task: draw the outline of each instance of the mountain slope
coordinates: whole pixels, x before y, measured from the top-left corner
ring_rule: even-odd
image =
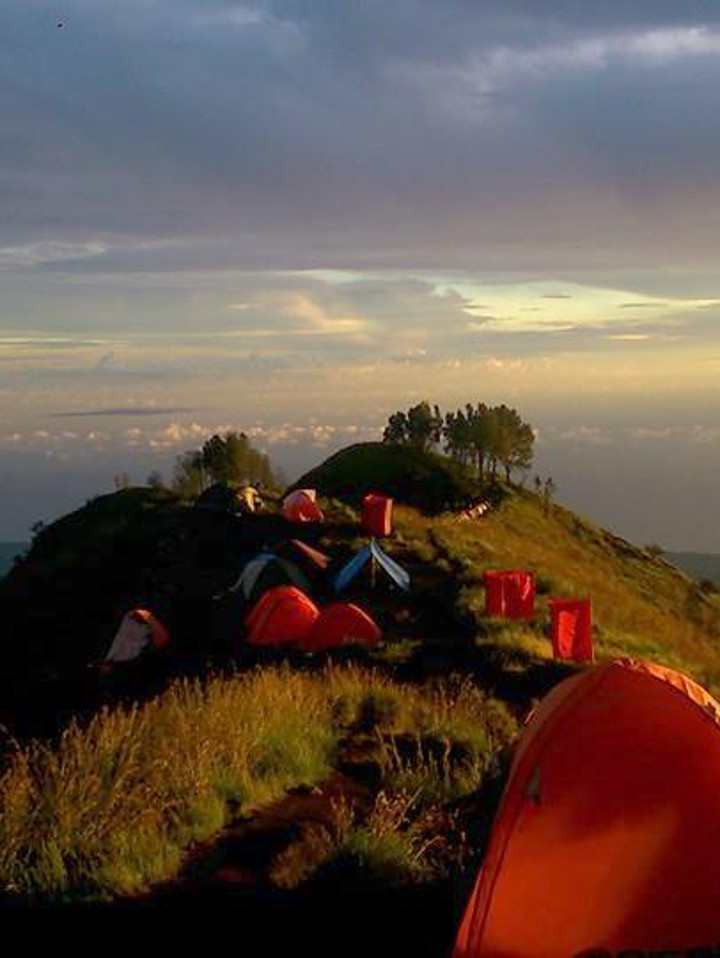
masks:
[[[382,492],[405,504],[413,505],[427,512],[436,513],[473,497],[476,486],[462,469],[446,457],[400,445],[369,442],[352,445],[341,450],[307,473],[294,484],[293,488],[316,488],[321,495],[357,504],[366,492]]]
[[[8,571],[12,568],[14,561],[17,556],[22,556],[27,550],[29,546],[28,542],[6,541],[0,542],[0,578],[6,575]]]
[[[461,605],[475,619],[479,635],[498,629],[483,618],[482,572],[487,569],[522,568],[536,573],[538,586],[538,613],[533,627],[504,626],[504,644],[523,648],[542,658],[550,655],[549,643],[545,640],[547,595],[588,597],[592,598],[597,653],[601,656],[627,655],[650,658],[691,672],[701,682],[717,690],[720,683],[720,600],[661,557],[656,557],[555,504],[546,512],[539,498],[517,487],[497,508],[481,519],[459,522],[454,515],[425,519],[410,511],[400,509],[398,525],[401,538],[440,561],[449,562],[462,586]]]

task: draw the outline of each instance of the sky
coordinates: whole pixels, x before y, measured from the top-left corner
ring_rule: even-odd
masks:
[[[555,481],[558,499],[638,543],[720,553],[717,482],[720,460],[720,6],[715,0],[382,0],[3,0],[0,4],[0,539],[27,539],[29,526],[80,506],[125,472],[140,483],[156,468],[169,478],[175,457],[221,429],[242,428],[292,479],[342,445],[380,437],[389,413],[426,399],[448,410],[475,401],[512,404],[536,428],[536,472]]]

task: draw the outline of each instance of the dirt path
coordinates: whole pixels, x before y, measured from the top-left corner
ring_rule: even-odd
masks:
[[[116,909],[211,915],[214,928],[230,928],[230,922],[241,932],[243,942],[254,941],[253,948],[242,948],[245,955],[281,956],[291,952],[321,958],[360,954],[391,958],[406,954],[419,958],[444,958],[450,954],[461,907],[457,890],[445,886],[404,888],[382,887],[371,880],[304,879],[326,852],[328,837],[336,826],[336,802],[345,802],[360,808],[371,800],[371,788],[349,775],[338,772],[319,787],[296,789],[249,819],[229,826],[216,841],[194,851],[181,877],[139,899],[117,905]],[[299,880],[297,887],[286,887]]]

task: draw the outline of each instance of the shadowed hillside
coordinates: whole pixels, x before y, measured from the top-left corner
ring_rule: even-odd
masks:
[[[0,542],[0,580],[11,569],[16,559],[24,555],[28,548],[29,544],[25,542],[12,541],[14,542]]]
[[[43,528],[35,538],[27,555],[0,583],[0,604],[5,634],[14,637],[6,646],[0,677],[11,683],[30,674],[63,672],[102,658],[126,609],[148,605],[172,628],[176,648],[195,653],[213,652],[212,635],[208,635],[208,617],[213,612],[212,596],[234,582],[243,563],[265,544],[293,535],[292,527],[277,515],[246,517],[242,523],[231,515],[195,509],[166,489],[130,488],[93,499],[84,507]]]
[[[357,506],[366,492],[381,492],[392,497],[398,502],[415,506],[429,513],[437,513],[449,508],[454,508],[477,496],[477,484],[470,479],[462,468],[448,458],[406,446],[376,442],[355,444],[340,451],[303,476],[294,484],[293,488],[315,488],[323,496],[341,499]]]

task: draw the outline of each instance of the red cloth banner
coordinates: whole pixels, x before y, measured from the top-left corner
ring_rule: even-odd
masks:
[[[551,616],[551,634],[554,656],[557,659],[581,662],[594,661],[594,649],[592,633],[592,617],[591,602],[590,598],[580,599],[550,598],[548,602]]]

